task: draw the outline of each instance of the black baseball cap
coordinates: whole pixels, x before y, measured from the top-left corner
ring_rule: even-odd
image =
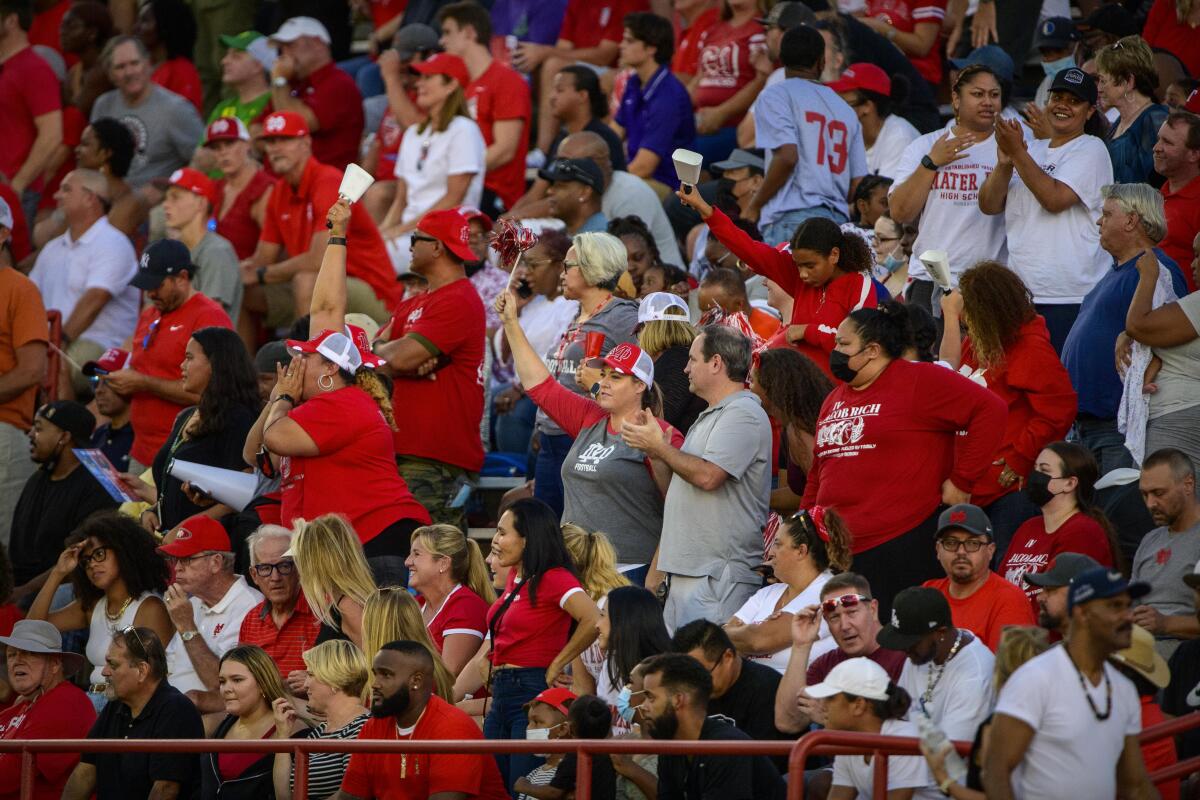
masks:
[[[1064,552],[1057,556],[1049,569],[1043,572],[1026,572],[1023,576],[1024,581],[1028,584],[1042,588],[1057,588],[1069,585],[1072,579],[1082,573],[1101,566],[1095,559],[1084,554],[1069,552]]]
[[[945,510],[939,517],[935,538],[940,538],[944,533],[955,530],[960,530],[975,535],[987,537],[990,541],[993,537],[993,532],[989,517],[981,508],[972,504],[957,504]]]
[[[148,246],[141,257],[138,271],[129,284],[144,291],[157,289],[165,279],[186,270],[191,278],[195,276],[195,267],[192,262],[189,249],[181,241],[170,239],[162,239]]]
[[[88,409],[81,404],[73,401],[60,400],[47,403],[39,408],[36,415],[42,418],[71,435],[77,446],[87,446],[90,440],[95,427],[95,417]]]
[[[441,52],[440,34],[428,25],[420,23],[411,23],[399,29],[394,36],[393,45],[402,61],[411,61],[417,54]]]
[[[814,25],[817,20],[814,11],[802,2],[795,0],[785,0],[772,6],[766,17],[756,19],[757,22],[765,27],[777,27],[785,31],[801,25]]]
[[[575,181],[591,187],[597,194],[603,194],[605,189],[603,172],[593,159],[581,158],[569,159],[561,158],[555,160],[545,168],[539,170],[539,176],[547,181],[554,182]]]
[[[899,651],[907,651],[929,633],[939,628],[953,626],[950,609],[947,600],[940,591],[927,587],[910,587],[900,592],[894,597],[890,623],[878,632],[877,641],[880,646]]]
[[[1120,38],[1141,33],[1135,17],[1119,3],[1110,3],[1102,5],[1078,23],[1078,28],[1082,30],[1088,30],[1095,29]]]
[[[1093,77],[1077,67],[1073,67],[1059,71],[1055,76],[1048,91],[1052,94],[1057,91],[1068,92],[1091,105],[1095,105],[1098,99],[1098,90],[1096,82]]]

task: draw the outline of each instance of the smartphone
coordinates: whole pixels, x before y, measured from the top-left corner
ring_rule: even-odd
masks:
[[[535,293],[526,279],[521,279],[517,284],[515,289],[516,293],[520,298],[525,299],[529,298]]]

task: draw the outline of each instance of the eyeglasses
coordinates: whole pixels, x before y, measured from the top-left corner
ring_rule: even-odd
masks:
[[[178,566],[178,564],[190,562],[194,560],[207,557],[213,555],[214,551],[206,551],[185,557],[164,556],[164,559],[167,564],[171,566]]]
[[[287,577],[293,574],[295,570],[295,565],[293,560],[285,560],[273,564],[263,563],[252,565],[257,576],[263,578],[269,578],[273,571],[277,571],[280,577]]]
[[[873,598],[860,594],[848,594],[824,600],[821,604],[822,612],[826,615],[831,614],[840,607],[849,610],[856,608],[861,604],[870,602]]]
[[[161,316],[150,323],[148,330],[142,341],[142,348],[144,349],[148,348],[154,338],[162,319]]]
[[[947,537],[938,540],[938,546],[947,552],[952,553],[956,553],[961,549],[973,554],[977,552],[989,542],[976,539],[961,540]]]
[[[563,265],[565,269],[576,268],[580,268],[584,265],[579,261],[568,261],[564,260]]]
[[[441,242],[437,238],[415,233],[411,235],[411,241]]]
[[[79,563],[85,567],[89,562],[98,564],[103,562],[107,559],[108,549],[106,546],[98,546],[89,553],[80,553],[79,558]]]

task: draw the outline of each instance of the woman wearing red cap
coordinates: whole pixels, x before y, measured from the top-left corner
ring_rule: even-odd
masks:
[[[244,123],[236,117],[222,117],[215,120],[208,126],[203,147],[209,151],[223,177],[217,184],[218,201],[214,207],[217,223],[216,232],[232,244],[239,259],[251,259],[256,248],[275,179],[251,155],[250,135]]]
[[[621,563],[638,566],[629,577],[640,584],[654,564],[662,523],[663,497],[670,479],[670,469],[624,442],[619,431],[624,420],[646,415],[661,416],[661,396],[654,384],[654,361],[637,346],[623,342],[591,366],[601,368],[597,400],[569,391],[553,378],[540,357],[528,342],[517,318],[518,299],[510,292],[502,293],[496,304],[521,382],[534,402],[574,439],[561,470],[564,495],[563,519],[593,531],[604,530],[611,538]],[[661,419],[658,425],[671,436],[673,446],[680,447],[684,437]]]
[[[397,273],[407,273],[410,261],[410,237],[420,218],[429,211],[448,209],[463,205],[479,207],[482,197],[486,146],[478,126],[471,117],[463,90],[471,80],[465,64],[459,57],[443,53],[410,67],[418,73],[416,105],[427,115],[425,120],[409,127],[402,139],[396,162],[396,195],[380,227]]]
[[[396,469],[392,429],[394,425],[390,396],[374,368],[381,362],[368,351],[365,336],[350,338],[344,322],[346,298],[346,231],[350,216],[349,204],[341,199],[327,212],[332,233],[315,283],[310,309],[310,330],[324,331],[308,342],[288,341],[288,347],[295,355],[286,370],[281,368],[270,400],[247,439],[246,452],[261,448],[260,466],[269,469],[276,465],[282,475],[282,521],[289,526],[296,517],[310,520],[330,512],[347,516],[362,542],[364,551],[378,585],[406,585],[407,573],[404,563],[413,530],[431,521],[427,511],[415,501]]]

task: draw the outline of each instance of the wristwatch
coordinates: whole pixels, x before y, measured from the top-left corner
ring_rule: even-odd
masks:
[[[922,156],[920,163],[922,167],[935,172],[941,168],[932,160],[928,154]]]
[[[267,266],[259,266],[256,270],[257,281],[259,285],[266,285],[265,276],[267,270]]]
[[[190,631],[186,631],[180,632],[180,637],[185,643],[190,641],[194,638],[200,635],[200,631],[192,630]]]
[[[289,80],[281,75],[273,78],[272,81],[272,85],[277,88],[286,88],[289,84]]]
[[[956,783],[955,779],[949,776],[937,785],[942,794],[948,797],[951,796],[950,787]]]

